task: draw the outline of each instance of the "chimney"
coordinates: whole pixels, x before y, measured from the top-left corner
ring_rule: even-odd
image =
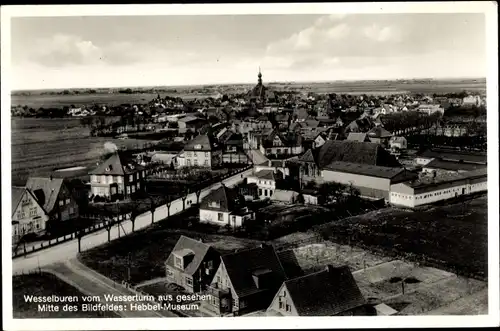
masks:
[[[50,178],[51,182],[53,179],[53,175],[51,173]]]
[[[331,266],[330,264],[326,266],[325,269],[326,271],[330,273],[333,272],[334,268],[332,264]]]

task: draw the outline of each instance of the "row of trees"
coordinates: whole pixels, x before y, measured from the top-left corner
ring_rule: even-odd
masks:
[[[436,112],[429,115],[415,111],[410,111],[406,112],[401,112],[384,115],[381,118],[383,124],[385,129],[386,129],[394,134],[406,134],[412,132],[416,130],[421,130],[429,128],[436,124],[441,120],[442,116],[441,112]]]

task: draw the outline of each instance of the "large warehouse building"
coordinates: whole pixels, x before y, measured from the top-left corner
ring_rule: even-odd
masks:
[[[391,185],[390,192],[389,202],[395,205],[409,207],[414,207],[457,197],[483,191],[487,191],[487,169],[483,168],[463,173],[455,173],[445,174],[441,176],[433,177],[425,177],[415,180]]]

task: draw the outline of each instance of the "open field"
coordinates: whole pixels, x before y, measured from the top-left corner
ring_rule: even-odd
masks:
[[[11,104],[15,106],[19,105],[37,109],[41,107],[45,108],[70,106],[73,105],[78,106],[98,104],[100,105],[115,106],[123,104],[146,104],[157,97],[158,93],[139,93],[133,94],[111,93],[82,94],[70,95],[45,95],[37,94],[34,90],[31,95],[13,95],[11,98]],[[197,98],[203,98],[213,96],[212,94],[205,95],[201,94],[173,93],[159,93],[163,96],[167,95],[171,97],[180,97],[186,100]]]
[[[85,318],[108,317],[117,317],[113,312],[81,312],[82,299],[81,298],[83,294],[68,284],[51,274],[46,273],[13,276],[13,318]],[[25,302],[24,295],[43,296],[50,296],[54,294],[59,297],[66,296],[78,296],[78,302],[73,304],[79,307],[77,312],[62,311],[62,304],[57,304],[60,308],[60,312],[48,312],[38,311],[38,303]]]
[[[388,208],[318,226],[314,231],[335,242],[342,243],[347,243],[351,242],[355,245],[375,250],[385,255],[394,256],[404,256],[410,260],[420,261],[424,264],[483,279],[487,277],[487,197],[483,196],[463,203],[421,208],[414,211]]]
[[[30,118],[17,118],[11,120],[11,149],[12,180],[14,185],[24,185],[28,176],[49,174],[53,169],[74,166],[94,166],[100,156],[104,154],[104,142],[114,142],[119,148],[123,147],[132,148],[138,147],[153,143],[153,141],[133,139],[121,140],[103,137],[90,137],[88,128],[80,127],[78,119],[52,119]]]
[[[185,234],[193,238],[202,238],[204,242],[209,243],[222,253],[230,253],[237,249],[243,249],[257,246],[258,242],[244,239],[218,235],[196,234],[191,234],[187,231],[161,230],[154,226],[143,231],[139,231],[135,233],[82,253],[78,258],[86,265],[106,276],[116,281],[128,280],[128,271],[127,267],[130,260],[130,283],[134,284],[155,278],[165,276],[165,269],[164,264],[181,234]]]

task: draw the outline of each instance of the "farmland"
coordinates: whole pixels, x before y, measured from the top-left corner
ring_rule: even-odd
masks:
[[[35,274],[23,275],[13,277],[13,318],[85,318],[108,317],[117,317],[113,312],[103,312],[99,311],[95,312],[90,311],[86,312],[81,311],[82,298],[83,294],[73,287],[51,274],[47,273],[39,273]],[[24,295],[43,296],[50,296],[56,293],[58,297],[69,296],[76,296],[79,301],[75,304],[79,307],[78,311],[63,311],[61,307],[59,312],[45,312],[37,310],[37,303],[25,302]],[[62,307],[62,304],[57,305]]]
[[[74,105],[78,107],[91,104],[96,104],[110,106],[115,106],[123,104],[146,104],[157,97],[158,93],[143,93],[131,94],[109,93],[65,95],[55,95],[39,94],[34,91],[29,95],[12,95],[11,100],[11,104],[14,106],[26,106],[37,109],[41,107],[46,108],[55,107],[55,108]],[[211,96],[213,95],[207,95],[179,93],[169,93],[170,96],[175,97],[180,97],[184,99],[202,98]]]
[[[487,278],[487,251],[488,247],[487,228],[487,198],[483,196],[463,203],[429,207],[413,211],[409,211],[390,208],[369,213],[318,226],[315,231],[324,237],[339,243],[352,243],[358,246],[368,248],[389,256],[400,256],[429,265],[461,274],[483,279]]]
[[[115,89],[99,89],[97,93],[89,94],[82,93],[76,94],[44,94],[52,91],[34,91],[16,92],[12,95],[11,104],[36,108],[62,107],[72,105],[79,106],[91,104],[104,104],[110,106],[114,106],[122,104],[145,104],[156,97],[158,93],[163,96],[178,97],[188,100],[196,98],[200,99],[213,96],[218,92],[225,94],[242,93],[251,88],[254,84],[236,84],[232,85],[208,86],[188,86],[176,87],[172,93],[172,88],[161,87],[151,88],[146,91],[139,88],[133,88],[137,93],[124,94]],[[277,91],[313,92],[318,94],[331,93],[385,95],[411,93],[454,93],[466,90],[472,92],[486,92],[486,83],[484,79],[476,79],[432,80],[420,79],[422,80],[350,81],[315,82],[274,82],[266,83],[269,87]]]
[[[127,147],[131,148],[142,146],[153,141],[131,139],[121,140],[99,137],[90,137],[88,128],[82,127],[77,119],[51,119],[29,118],[13,118],[11,122],[12,178],[14,185],[23,185],[29,175],[46,175],[56,168],[75,166],[92,166],[104,152],[104,143],[109,141],[114,143],[119,147]]]

